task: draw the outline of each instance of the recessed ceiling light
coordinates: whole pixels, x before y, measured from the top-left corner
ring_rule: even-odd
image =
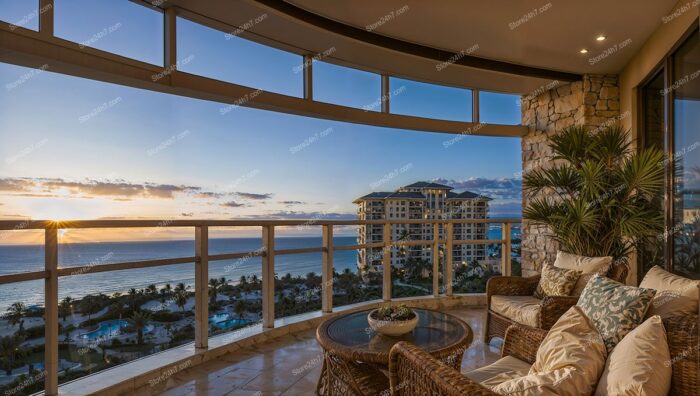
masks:
[[[588,53],[588,50],[584,48],[585,49],[581,49],[579,52],[582,54],[584,54]]]
[[[598,35],[600,36],[596,37],[596,41],[604,41],[607,37],[603,35]]]

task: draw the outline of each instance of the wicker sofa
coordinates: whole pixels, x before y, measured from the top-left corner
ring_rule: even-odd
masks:
[[[404,342],[399,342],[391,350],[389,367],[391,390],[391,395],[425,395],[446,396],[469,395],[496,395],[495,393],[438,360],[411,344]],[[671,391],[671,395],[700,395],[699,375],[700,359],[698,332],[698,315],[683,316],[664,320],[670,352],[673,359]],[[540,344],[547,334],[546,330],[515,324],[508,327],[505,336],[502,357],[511,356],[528,365],[533,364]]]
[[[486,286],[487,303],[488,305],[486,325],[484,333],[484,342],[489,343],[493,337],[503,338],[507,329],[512,325],[517,323],[547,330],[570,308],[576,304],[579,296],[548,296],[542,299],[536,299],[533,295],[539,281],[539,276],[525,278],[509,276],[496,276],[489,279]],[[498,312],[492,308],[492,300],[496,295],[500,303],[512,304],[514,312],[520,315],[536,315],[536,319],[528,321],[518,318],[505,316],[502,311]],[[607,274],[608,278],[624,283],[630,269],[625,262],[618,262],[613,264]]]

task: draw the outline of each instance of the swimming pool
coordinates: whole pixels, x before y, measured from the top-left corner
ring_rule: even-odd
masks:
[[[225,313],[219,313],[212,315],[209,316],[209,323],[213,324],[217,324],[228,320],[231,319],[231,315],[228,313],[223,312]]]
[[[222,322],[215,323],[215,326],[221,329],[229,329],[234,327],[238,327],[246,324],[251,322],[245,319],[229,319],[231,320],[220,321]]]
[[[84,340],[92,341],[100,339],[106,339],[115,337],[120,335],[122,329],[127,327],[131,324],[125,320],[117,319],[119,320],[112,320],[101,322],[96,330],[78,335],[78,338]],[[148,325],[144,327],[144,333],[148,333],[154,330],[154,325]]]

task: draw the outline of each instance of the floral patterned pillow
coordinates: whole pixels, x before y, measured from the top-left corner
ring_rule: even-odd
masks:
[[[612,350],[623,337],[643,322],[646,313],[656,292],[655,290],[623,285],[608,278],[596,275],[588,282],[579,299],[577,304],[593,323],[603,339],[609,354]]]
[[[534,295],[537,298],[543,298],[546,296],[568,296],[573,289],[581,273],[580,271],[576,270],[559,268],[548,264],[544,264],[539,282]]]

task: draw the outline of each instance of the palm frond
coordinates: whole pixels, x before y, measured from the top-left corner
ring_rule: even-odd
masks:
[[[580,195],[592,203],[598,201],[610,193],[608,173],[606,171],[605,165],[600,162],[591,160],[586,160],[582,165],[579,171],[580,183]]]
[[[553,160],[564,160],[577,167],[588,157],[593,147],[593,141],[590,137],[590,133],[582,126],[571,126],[564,129],[560,134],[554,135],[549,138],[549,145],[554,155]]]
[[[543,170],[534,170],[530,172],[523,177],[523,188],[528,195],[536,194],[547,188],[551,189],[560,194],[576,194],[580,186],[581,182],[580,176],[574,168],[567,164]]]
[[[664,183],[664,154],[659,148],[650,148],[640,152],[637,154],[626,159],[621,166],[621,174],[624,182],[628,189],[628,195],[639,194],[649,197],[656,195],[663,187]]]
[[[592,158],[605,164],[610,169],[617,165],[631,153],[630,146],[632,145],[627,133],[620,125],[613,125],[602,129],[592,137],[594,149],[591,152]]]

